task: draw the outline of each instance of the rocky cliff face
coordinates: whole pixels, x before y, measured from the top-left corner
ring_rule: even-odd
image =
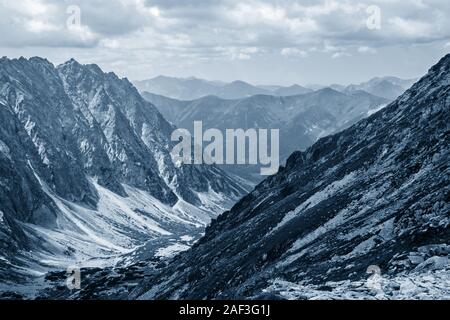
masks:
[[[173,144],[170,140],[170,136],[175,127],[167,122],[156,109],[153,105],[145,101],[131,83],[126,80],[122,80],[112,73],[104,74],[96,65],[82,66],[73,60],[58,67],[58,71],[70,98],[75,106],[88,118],[92,117],[93,121],[99,125],[105,138],[111,149],[107,150],[111,159],[119,155],[119,159],[113,159],[114,167],[123,167],[120,176],[127,183],[146,189],[151,190],[153,194],[161,192],[160,197],[171,203],[176,202],[177,198],[172,195],[171,190],[180,197],[194,204],[201,204],[194,192],[207,192],[210,186],[214,192],[223,192],[227,195],[238,196],[243,190],[232,179],[224,174],[216,174],[217,169],[205,166],[188,166],[176,167],[172,161],[170,154]],[[151,181],[151,177],[162,179],[164,185],[160,186],[159,181]],[[94,165],[99,162],[91,160]],[[144,154],[138,154],[141,149]],[[156,169],[156,173],[151,172]]]
[[[430,297],[428,289],[406,292],[399,283],[416,280],[442,297],[449,293],[441,283],[448,283],[450,246],[450,170],[449,166],[450,126],[450,55],[447,55],[410,89],[387,107],[338,134],[323,138],[304,152],[296,152],[289,157],[285,168],[259,185],[229,211],[220,216],[207,228],[206,235],[190,250],[176,257],[169,266],[156,274],[133,291],[131,298],[157,299],[252,298],[271,297],[302,298],[326,296],[343,297],[353,290],[362,296],[371,294],[365,285],[366,271],[377,268],[392,286],[380,288],[389,297],[396,297],[409,292],[409,297]],[[350,288],[358,282],[361,288]]]
[[[96,245],[101,244],[115,254],[120,251],[116,244],[125,236],[130,242],[124,249],[129,250],[149,239],[157,239],[159,235],[169,235],[175,230],[188,233],[195,229],[194,239],[201,233],[201,226],[207,224],[210,218],[225,208],[245,191],[240,184],[217,168],[204,166],[174,166],[170,156],[171,144],[170,135],[175,128],[165,120],[152,104],[144,100],[127,79],[119,79],[114,73],[104,73],[97,65],[81,65],[73,59],[57,67],[43,58],[13,59],[1,58],[0,63],[0,206],[0,273],[7,274],[11,269],[25,267],[18,253],[24,250],[58,255],[62,251],[61,244],[68,245],[72,235],[76,238],[72,244],[79,245],[81,240]],[[28,253],[24,260],[36,259],[37,254]],[[105,228],[114,228],[112,234],[121,236],[113,237]],[[144,225],[153,230],[146,235]],[[156,246],[162,247],[169,243],[164,241]],[[76,255],[69,250],[65,255]],[[157,205],[151,210],[148,205]]]

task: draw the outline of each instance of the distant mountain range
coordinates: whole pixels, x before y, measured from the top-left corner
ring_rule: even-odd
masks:
[[[405,80],[394,77],[390,77],[374,78],[367,82],[356,85],[345,86],[337,84],[333,84],[328,86],[312,85],[306,87],[296,84],[287,87],[274,85],[256,86],[250,84],[243,81],[235,81],[231,83],[227,83],[216,81],[210,81],[194,78],[179,78],[159,76],[149,80],[135,81],[134,83],[140,92],[148,92],[179,100],[194,100],[210,95],[225,99],[239,99],[249,97],[255,95],[290,96],[303,94],[307,93],[328,87],[341,92],[350,92],[363,90],[373,95],[382,97],[392,101],[401,94],[413,84],[416,80]]]
[[[280,96],[296,95],[311,92],[312,90],[296,85],[288,87],[274,86],[255,86],[243,81],[235,81],[230,83],[216,82],[193,78],[176,78],[159,76],[150,80],[136,81],[134,83],[140,92],[147,92],[181,100],[192,100],[212,95],[225,99],[238,99],[260,94]]]
[[[394,77],[384,77],[382,78],[375,78],[367,82],[357,85],[351,85],[345,88],[344,91],[351,92],[360,90],[365,91],[376,96],[383,97],[390,100],[394,100],[399,96],[406,90],[410,88],[412,84],[416,81],[415,79],[411,80],[405,80]]]
[[[269,95],[256,95],[246,98],[231,100],[210,96],[191,101],[181,101],[143,91],[142,96],[157,107],[164,117],[179,127],[189,129],[192,133],[194,121],[202,121],[204,129],[215,128],[222,130],[240,128],[244,129],[257,128],[280,129],[280,153],[282,162],[295,150],[304,150],[315,142],[319,138],[343,129],[387,105],[389,100],[375,96],[363,91],[339,92],[329,88],[325,88],[317,91],[304,94],[284,97]],[[257,182],[263,178],[259,174],[259,166],[225,166],[225,170],[243,176],[247,179]]]

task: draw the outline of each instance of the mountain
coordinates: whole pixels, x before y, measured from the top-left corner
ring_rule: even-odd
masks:
[[[347,93],[351,93],[357,91],[366,91],[366,92],[376,96],[382,97],[391,101],[395,100],[399,96],[412,86],[417,79],[402,79],[397,77],[389,76],[384,77],[377,77],[373,78],[369,81],[358,84],[351,84],[346,86],[338,84],[333,84],[328,86],[320,85],[310,85],[306,86],[307,88],[316,91],[328,87],[340,92]]]
[[[370,81],[356,85],[351,85],[345,88],[345,91],[350,92],[361,90],[377,96],[383,97],[390,100],[394,100],[398,97],[413,84],[415,80],[404,80],[399,78],[393,77],[378,77],[370,80]]]
[[[145,92],[141,92],[141,96],[147,101],[153,104],[163,116],[167,120],[176,125],[177,120],[182,117],[183,114],[188,111],[190,101],[184,100],[179,100],[171,98],[161,95],[159,95],[144,91]],[[207,98],[199,98],[202,100]]]
[[[273,91],[273,95],[278,96],[289,96],[300,95],[312,92],[314,90],[308,89],[306,88],[296,84],[289,87],[282,87],[277,89]]]
[[[149,80],[137,81],[134,83],[141,93],[145,92],[149,92],[153,94],[160,95],[179,100],[195,100],[204,97],[213,95],[225,99],[239,99],[261,94],[265,95],[286,96],[303,94],[313,91],[295,84],[289,87],[275,86],[254,86],[243,81],[235,81],[230,83],[216,82],[193,78],[176,78],[159,76]]]
[[[293,153],[279,173],[266,179],[229,211],[221,215],[207,228],[205,236],[189,250],[177,256],[165,267],[149,276],[135,288],[129,298],[150,299],[187,299],[282,298],[299,299],[322,298],[448,298],[450,244],[450,109],[450,55],[447,55],[405,93],[387,107],[341,132],[321,139],[305,151]],[[368,272],[379,274],[378,283],[367,282]]]
[[[284,87],[279,85],[259,85],[258,88],[268,91],[274,92],[275,91],[281,89],[285,88]]]
[[[331,89],[341,92],[343,92],[345,90],[346,86],[345,86],[338,84],[333,84],[329,86]]]
[[[304,87],[296,84],[287,87],[274,85],[254,86],[243,81],[235,81],[231,83],[227,83],[216,81],[210,81],[194,78],[176,78],[163,76],[159,76],[152,79],[133,82],[141,93],[146,92],[178,100],[196,100],[208,96],[216,96],[223,99],[229,99],[233,100],[245,98],[255,95],[269,95],[283,97],[300,95],[309,93],[326,88],[330,88],[336,91],[347,93],[351,93],[355,91],[365,91],[373,95],[381,97],[392,101],[400,95],[414,83],[415,79],[410,79],[406,80],[391,76],[385,77],[377,77],[360,84],[353,84],[346,86],[334,84],[328,86],[320,85],[311,85]]]
[[[413,79],[403,79],[396,77],[390,76],[387,76],[383,77],[377,77],[371,80],[373,82],[387,81],[395,85],[397,85],[403,87],[405,91],[411,87],[418,79],[417,78]]]
[[[267,91],[254,86],[247,83],[243,81],[234,81],[234,82],[227,84],[220,88],[216,92],[211,94],[224,99],[237,99],[251,96],[260,94],[264,94],[268,93]]]
[[[305,85],[306,88],[310,90],[315,91],[329,87],[331,88],[331,86],[324,85],[318,84],[309,84]],[[341,90],[337,90],[336,89],[334,90],[339,91]]]
[[[230,128],[240,128],[244,129],[257,128],[280,129],[280,144],[281,160],[284,161],[295,150],[303,150],[310,146],[319,138],[347,127],[386,105],[388,101],[361,91],[357,91],[345,94],[327,88],[313,92],[295,96],[281,97],[262,95],[257,95],[246,98],[234,100],[225,100],[212,95],[192,101],[180,101],[144,92],[143,97],[155,105],[162,114],[170,121],[179,127],[189,129],[192,133],[194,121],[203,121],[203,128],[216,128],[223,131]],[[249,180],[256,181],[261,179],[258,166],[233,166],[223,168],[234,174],[239,174]]]
[[[122,256],[127,255],[130,262],[141,253],[150,256],[158,253],[163,256],[169,251],[184,248],[202,234],[204,228],[218,213],[231,206],[245,191],[240,180],[229,176],[215,166],[181,166],[173,164],[170,153],[173,144],[169,138],[175,127],[164,119],[155,107],[144,99],[127,79],[120,79],[113,73],[105,73],[96,65],[81,65],[73,59],[57,67],[44,59],[36,57],[29,59],[9,59],[5,57],[0,60],[0,265],[0,292],[6,284],[13,285],[28,281],[28,276],[39,276],[51,269],[78,263],[89,265],[108,265],[120,261]]]
[[[214,82],[195,78],[176,78],[161,76],[159,76],[149,80],[137,81],[134,83],[140,92],[152,92],[150,93],[161,95],[180,100],[192,100],[211,95],[214,95],[226,99],[236,99],[258,94],[262,94],[269,93],[269,91],[254,86],[242,81],[235,81],[231,83]]]
[[[136,87],[141,93],[145,91],[170,97],[183,100],[188,100],[198,98],[212,94],[221,88],[225,84],[194,78],[176,78],[163,76],[159,76],[148,80],[136,81],[134,83]]]

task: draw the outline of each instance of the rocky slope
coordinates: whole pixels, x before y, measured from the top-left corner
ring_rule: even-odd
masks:
[[[237,203],[230,211],[221,215],[208,227],[205,235],[192,249],[175,257],[169,266],[154,274],[146,276],[146,281],[135,288],[129,298],[153,299],[274,298],[350,297],[356,292],[356,297],[375,296],[370,287],[364,286],[368,271],[378,269],[385,280],[374,287],[388,298],[408,298],[448,297],[448,291],[441,284],[448,282],[450,246],[450,170],[449,166],[450,126],[450,55],[447,55],[410,89],[389,106],[339,133],[321,139],[305,151],[292,154],[280,172],[264,181],[250,194]],[[415,284],[413,289],[400,285],[406,281]]]
[[[97,65],[81,65],[73,59],[57,67],[43,58],[9,59],[4,57],[0,61],[0,278],[13,285],[31,274],[40,275],[52,266],[65,267],[71,262],[100,260],[105,265],[110,258],[117,260],[121,255],[135,253],[140,248],[147,248],[145,256],[171,246],[178,245],[184,248],[200,235],[211,218],[231,205],[245,190],[236,180],[214,166],[175,166],[169,153],[172,148],[170,136],[175,127],[165,120],[153,105],[143,99],[127,79],[119,79],[114,73],[104,73]]]

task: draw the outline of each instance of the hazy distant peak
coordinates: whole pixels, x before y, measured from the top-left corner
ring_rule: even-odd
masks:
[[[312,85],[302,86],[298,84],[293,84],[289,86],[271,85],[260,85],[256,86],[242,80],[236,80],[229,83],[224,83],[217,81],[210,81],[194,77],[184,78],[177,78],[160,75],[149,80],[138,81],[133,82],[140,92],[148,92],[179,100],[192,101],[207,96],[215,96],[229,100],[245,98],[255,95],[270,95],[283,97],[300,95],[309,93],[326,88],[329,88],[337,92],[344,92],[349,93],[355,91],[362,90],[376,96],[391,100],[396,98],[412,85],[415,80],[406,80],[391,76],[381,77],[376,77],[360,84],[352,84],[348,86],[337,84],[332,84],[328,86],[320,85]]]
[[[342,95],[342,93],[330,87],[326,87],[315,91],[314,93],[317,94],[336,95]]]

